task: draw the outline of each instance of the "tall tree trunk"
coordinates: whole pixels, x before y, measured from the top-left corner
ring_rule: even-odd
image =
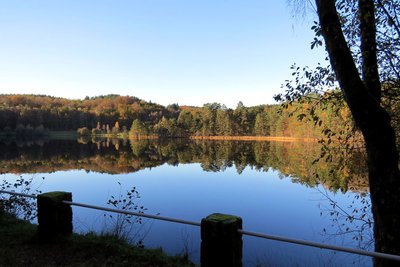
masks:
[[[376,57],[375,25],[373,0],[359,0],[360,16],[360,33],[363,64],[362,69],[363,73],[361,78],[343,34],[335,4],[335,0],[316,0],[318,14],[322,32],[331,63],[346,101],[352,113],[355,122],[363,134],[365,141],[368,157],[368,168],[372,207],[375,222],[374,226],[375,234],[375,247],[377,251],[400,255],[400,184],[399,159],[396,147],[395,133],[390,123],[390,116],[380,105],[380,85]],[[376,266],[399,266],[398,262],[386,261],[375,259]]]

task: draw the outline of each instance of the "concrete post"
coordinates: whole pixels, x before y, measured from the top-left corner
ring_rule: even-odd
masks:
[[[227,266],[234,267],[242,267],[242,234],[237,231],[238,229],[242,229],[242,220],[240,217],[229,215],[215,213],[201,220],[201,266],[204,267]]]
[[[65,200],[68,201],[72,201],[72,194],[68,192],[48,192],[37,196],[38,214],[38,229],[39,237],[46,240],[54,238],[61,235],[68,235],[72,233],[73,226],[72,225],[72,208],[68,205],[61,203]]]

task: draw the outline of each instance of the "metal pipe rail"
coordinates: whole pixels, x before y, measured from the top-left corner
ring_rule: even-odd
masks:
[[[332,245],[309,241],[290,238],[277,236],[247,231],[240,229],[237,231],[243,235],[244,235],[267,239],[272,240],[289,243],[331,250],[344,252],[354,254],[391,260],[400,261],[400,256],[378,252],[367,251],[363,250],[341,247]],[[105,211],[135,216],[177,223],[196,226],[201,226],[201,223],[173,218],[163,216],[153,215],[110,208],[68,201],[63,200],[62,203],[68,205],[81,207]],[[9,191],[4,190],[0,190],[0,193],[4,193],[26,197],[37,198],[37,196]]]
[[[289,243],[301,245],[314,247],[318,248],[344,252],[353,254],[357,254],[365,256],[375,257],[379,258],[392,260],[396,261],[400,261],[400,256],[397,255],[387,254],[379,252],[368,251],[357,249],[341,247],[333,245],[325,244],[309,241],[289,238],[253,232],[248,231],[238,230],[241,234],[261,238],[278,241]]]
[[[100,210],[117,213],[136,216],[141,217],[149,218],[153,219],[160,220],[188,225],[201,226],[201,224],[197,222],[190,221],[178,219],[167,217],[147,214],[116,209],[98,206],[85,204],[81,203],[66,201],[62,201],[62,203],[74,206],[84,207],[87,208]]]

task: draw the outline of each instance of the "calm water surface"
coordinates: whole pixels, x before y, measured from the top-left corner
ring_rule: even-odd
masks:
[[[366,226],[362,221],[350,220],[346,216],[365,205],[364,200],[368,201],[367,185],[362,174],[355,174],[355,163],[341,169],[332,163],[311,164],[320,150],[313,144],[287,143],[216,141],[188,142],[165,142],[153,141],[126,143],[114,141],[82,144],[74,141],[45,141],[47,142],[19,143],[11,142],[1,144],[4,152],[0,159],[1,179],[11,181],[21,176],[26,179],[33,178],[33,188],[39,187],[42,192],[58,190],[73,192],[73,201],[97,205],[106,206],[111,196],[117,197],[133,187],[141,194],[136,203],[146,208],[148,213],[200,222],[203,217],[216,212],[236,215],[242,217],[244,230],[351,247],[373,250],[372,228]],[[245,266],[369,266],[373,263],[369,258],[244,236],[244,248],[243,261]],[[146,247],[161,247],[170,254],[188,253],[194,262],[199,262],[200,229],[196,227],[145,219],[142,224],[134,224],[130,234],[133,243],[142,240]],[[90,231],[102,232],[111,228],[116,219],[104,216],[104,212],[74,207],[74,231],[84,233]],[[369,209],[364,218],[371,217]]]

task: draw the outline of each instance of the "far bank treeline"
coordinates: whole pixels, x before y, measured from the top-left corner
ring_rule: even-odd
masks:
[[[322,137],[321,129],[311,122],[298,121],[303,109],[307,109],[307,106],[301,107],[294,105],[281,111],[280,105],[263,105],[248,107],[239,102],[235,109],[230,109],[219,103],[206,104],[202,107],[180,106],[176,104],[164,106],[139,99],[135,97],[114,95],[101,96],[76,100],[39,95],[0,95],[0,130],[2,134],[33,135],[39,135],[49,131],[75,131],[80,128],[80,134],[124,134],[133,137],[147,136],[170,137],[209,136],[276,136],[299,137]],[[332,129],[339,129],[344,122],[350,119],[348,110],[344,110],[338,114],[332,115],[333,110],[328,107],[317,111],[324,124]]]

